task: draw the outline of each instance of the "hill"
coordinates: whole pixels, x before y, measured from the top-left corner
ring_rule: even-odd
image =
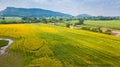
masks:
[[[85,19],[93,17],[95,17],[88,14],[81,14],[75,17],[80,18],[87,18]]]
[[[18,63],[24,63],[23,66],[11,66],[17,61],[12,61],[13,63],[12,65],[8,57],[7,62],[4,60],[6,62],[1,61],[0,64],[2,67],[6,67],[3,65],[7,65],[10,67],[46,67],[78,67],[82,66],[83,67],[89,67],[93,66],[97,67],[101,66],[110,67],[119,67],[120,65],[120,38],[108,35],[97,33],[87,31],[70,29],[69,28],[54,26],[55,25],[39,24],[12,24],[8,25],[0,24],[0,29],[2,29],[0,32],[0,37],[4,37],[13,39],[14,41],[14,42],[10,47],[8,50],[10,51],[8,52],[16,53],[22,57],[22,59],[17,56],[12,58],[13,60],[17,60]],[[19,62],[18,61],[18,60],[23,60]]]
[[[0,12],[2,16],[9,17],[52,17],[50,16],[55,17],[71,17],[71,15],[66,14],[58,12],[56,12],[48,10],[35,8],[28,8],[30,9],[26,8],[19,8],[11,7],[7,7],[6,9]]]

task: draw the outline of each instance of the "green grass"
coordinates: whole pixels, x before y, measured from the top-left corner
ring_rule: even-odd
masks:
[[[0,23],[2,21],[12,22],[17,21],[21,21],[23,20],[19,17],[5,17],[5,20],[0,19]]]
[[[15,24],[7,25],[1,24],[0,27],[0,36],[4,36],[10,38],[11,38],[15,41],[14,42],[9,49],[10,52],[18,53],[23,59],[24,65],[24,67],[81,67],[89,67],[119,67],[120,65],[120,38],[104,34],[80,30],[76,30],[63,27],[56,26],[52,25],[42,24]]]
[[[103,21],[99,20],[96,21],[92,20],[87,20],[83,23],[87,25],[99,26],[108,27],[116,29],[120,29],[120,20],[107,20]]]
[[[5,17],[5,20],[12,21],[20,21],[22,19],[19,17]]]
[[[8,43],[8,41],[2,40],[0,40],[0,48],[7,45]]]

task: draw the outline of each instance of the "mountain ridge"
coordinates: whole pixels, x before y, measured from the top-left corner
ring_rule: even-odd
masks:
[[[72,17],[72,15],[67,14],[59,12],[48,10],[43,9],[39,8],[19,8],[11,7],[7,7],[5,10],[1,11],[0,10],[0,15],[4,16],[7,17],[5,16],[18,17],[24,17],[28,16],[37,17],[51,17],[49,16],[58,17],[56,16],[61,17]]]

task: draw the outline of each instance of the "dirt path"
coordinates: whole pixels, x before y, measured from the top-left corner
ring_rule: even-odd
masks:
[[[112,31],[112,33],[111,34],[115,36],[120,36],[120,31]]]
[[[0,55],[3,55],[6,51],[7,49],[14,41],[8,38],[0,38],[0,40],[4,40],[9,41],[7,45],[0,48]]]

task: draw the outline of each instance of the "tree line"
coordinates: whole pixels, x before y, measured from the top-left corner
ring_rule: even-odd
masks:
[[[29,17],[22,17],[21,20],[15,20],[17,19],[9,20],[8,20],[4,17],[0,17],[0,23],[3,24],[13,24],[26,23],[43,23],[48,24],[46,23],[51,23],[64,22],[66,20],[62,18],[43,18]]]
[[[92,16],[88,17],[86,16],[87,17],[76,18],[78,19],[91,20],[120,20],[120,16],[114,16],[116,17],[112,16],[114,17],[110,16]]]

